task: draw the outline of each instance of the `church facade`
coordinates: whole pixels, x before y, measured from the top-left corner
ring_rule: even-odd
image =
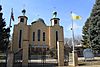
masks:
[[[18,24],[14,25],[13,33],[12,44],[12,51],[15,53],[21,49],[23,49],[23,52],[26,52],[26,54],[29,49],[30,46],[33,51],[36,50],[42,51],[41,50],[43,49],[48,50],[53,48],[57,49],[57,41],[61,41],[64,42],[64,38],[63,29],[62,25],[61,27],[59,23],[60,19],[56,17],[56,14],[55,17],[51,18],[50,23],[51,21],[51,25],[49,26],[47,26],[42,18],[40,18],[37,20],[32,22],[31,25],[27,25],[27,23],[28,17],[24,15],[23,16],[19,16],[18,19]]]

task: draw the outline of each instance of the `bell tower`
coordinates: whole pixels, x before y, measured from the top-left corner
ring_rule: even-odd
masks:
[[[59,25],[59,20],[61,19],[57,18],[57,12],[54,11],[53,14],[53,16],[50,21],[51,21],[51,26]]]
[[[21,23],[25,23],[23,24],[27,25],[27,20],[29,19],[25,16],[26,10],[24,8],[22,11],[23,15],[18,17],[18,21]]]

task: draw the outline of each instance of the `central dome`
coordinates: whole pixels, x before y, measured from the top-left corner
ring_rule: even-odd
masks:
[[[37,20],[31,23],[32,24],[33,24],[37,22],[41,22],[45,24],[46,25],[43,19],[42,18],[38,18]]]
[[[44,20],[41,18],[39,18],[35,21],[43,22],[44,24]]]

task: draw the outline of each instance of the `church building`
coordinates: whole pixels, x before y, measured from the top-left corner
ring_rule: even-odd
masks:
[[[33,52],[36,51],[40,51],[44,49],[47,50],[54,48],[57,49],[57,41],[61,41],[64,42],[64,39],[63,28],[64,27],[60,26],[59,22],[60,24],[60,20],[61,19],[57,18],[57,12],[55,12],[54,11],[53,16],[50,20],[51,24],[50,26],[47,26],[42,18],[37,19],[37,20],[32,22],[31,25],[27,25],[27,23],[28,17],[26,16],[25,15],[26,10],[24,10],[22,11],[23,15],[18,17],[18,24],[14,25],[13,33],[12,44],[12,51],[15,53],[20,50],[23,50],[23,56],[24,55],[28,54],[29,46],[30,48]],[[27,53],[24,54],[24,52],[25,52]]]

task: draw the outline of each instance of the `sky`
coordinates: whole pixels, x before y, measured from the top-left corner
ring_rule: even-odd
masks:
[[[4,17],[8,28],[9,25],[11,13],[11,8],[13,8],[14,17],[15,21],[14,22],[12,21],[11,35],[13,31],[13,26],[16,24],[18,24],[18,16],[21,16],[22,14],[22,9],[26,9],[26,15],[28,18],[28,25],[29,25],[34,21],[39,18],[45,19],[44,20],[46,24],[46,25],[50,26],[51,23],[50,20],[52,17],[52,15],[53,11],[57,11],[57,17],[60,18],[60,22],[59,22],[62,27],[63,25],[64,31],[64,37],[66,38],[70,38],[72,37],[72,33],[71,28],[70,30],[72,24],[71,15],[71,11],[76,14],[82,17],[82,19],[80,20],[74,21],[74,35],[77,36],[81,36],[82,34],[82,27],[83,27],[85,22],[90,15],[92,9],[95,2],[95,0],[0,0],[0,5],[2,5],[3,9],[2,8],[3,15],[3,19]]]

